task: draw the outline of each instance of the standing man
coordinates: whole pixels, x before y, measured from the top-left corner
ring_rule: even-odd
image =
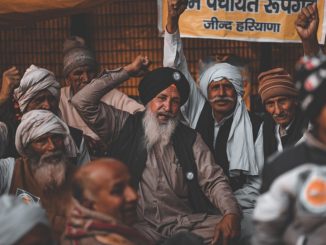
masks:
[[[61,93],[59,106],[62,114],[62,119],[70,126],[76,128],[81,129],[85,135],[88,147],[92,156],[105,156],[105,152],[107,151],[107,147],[104,142],[101,142],[97,134],[89,128],[72,105],[70,100],[73,96],[93,79],[98,76],[98,71],[99,67],[94,54],[86,45],[84,40],[80,37],[75,36],[65,39],[63,51],[64,55],[63,62],[63,73],[66,86],[61,89]],[[145,110],[143,106],[123,93],[116,89],[114,89],[108,93],[103,95],[101,101],[118,109],[128,112],[132,114],[136,112]]]
[[[70,183],[75,169],[74,165],[70,163],[69,158],[75,155],[77,150],[69,133],[69,130],[66,124],[50,111],[44,110],[33,110],[23,115],[22,120],[17,129],[15,142],[17,150],[21,156],[20,158],[11,158],[7,161],[0,161],[0,195],[6,193],[18,196],[28,203],[40,203],[46,211],[51,224],[58,240],[63,231],[65,222],[65,212],[66,206],[70,199]]]
[[[262,170],[264,161],[263,148],[263,140],[261,122],[260,118],[247,111],[245,104],[242,98],[243,92],[243,85],[241,73],[238,68],[227,63],[219,63],[212,66],[202,73],[198,87],[188,70],[186,59],[183,52],[182,44],[178,27],[178,21],[181,15],[187,7],[187,1],[183,0],[168,0],[168,12],[167,23],[164,42],[164,66],[174,67],[180,70],[186,77],[190,84],[190,94],[187,103],[183,106],[182,111],[183,115],[191,127],[199,132],[215,156],[215,162],[223,168],[224,172],[229,178],[234,194],[243,210],[244,216],[242,223],[242,236],[244,240],[248,240],[252,232],[251,216],[256,200],[258,196],[261,182],[259,176]]]
[[[304,132],[308,126],[308,120],[302,112],[300,108],[298,98],[297,100],[298,91],[295,87],[292,78],[288,72],[282,68],[275,68],[262,73],[258,76],[259,86],[258,92],[267,113],[264,118],[263,131],[264,139],[269,139],[264,141],[264,154],[266,159],[275,152],[283,151],[284,148],[296,144],[302,137]]]
[[[171,68],[159,68],[147,73],[140,83],[139,88],[140,99],[146,107],[146,111],[132,115],[100,102],[103,95],[126,80],[131,76],[139,76],[147,69],[148,61],[147,57],[138,56],[134,62],[117,71],[108,72],[100,78],[93,81],[73,97],[72,102],[80,114],[104,141],[110,143],[111,155],[127,164],[131,174],[133,187],[138,190],[139,199],[137,207],[138,221],[135,227],[145,235],[149,241],[157,242],[168,238],[181,231],[189,231],[203,237],[206,243],[210,242],[214,244],[222,241],[226,244],[239,235],[240,228],[240,210],[221,168],[215,164],[213,157],[209,150],[198,133],[181,123],[179,119],[180,106],[187,101],[189,93],[189,85],[184,75],[178,70]]]

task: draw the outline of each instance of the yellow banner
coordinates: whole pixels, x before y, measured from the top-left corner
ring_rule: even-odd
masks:
[[[325,0],[189,0],[187,9],[182,15],[179,22],[180,32],[183,37],[224,39],[249,41],[270,42],[301,42],[296,32],[294,23],[302,8],[317,1],[320,22],[318,30],[318,39],[320,43],[324,43],[326,25],[324,20],[325,12]],[[162,30],[165,30],[167,11],[167,0],[162,0]]]

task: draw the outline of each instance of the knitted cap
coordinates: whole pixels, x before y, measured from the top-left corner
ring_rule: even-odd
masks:
[[[298,91],[295,87],[292,79],[290,75],[287,71],[282,68],[276,68],[263,72],[258,76],[259,86],[258,92],[261,98],[263,103],[264,103],[269,99],[273,97],[280,96],[294,96],[294,97],[298,96]]]
[[[138,88],[139,92],[140,99],[145,106],[149,102],[158,94],[173,84],[177,87],[179,94],[180,94],[181,104],[182,105],[187,101],[189,94],[190,89],[189,84],[186,78],[180,71],[173,68],[167,67],[161,67],[150,72],[146,74],[140,83]]]
[[[95,56],[91,50],[86,46],[85,41],[83,38],[76,36],[72,36],[64,41],[63,48],[63,56],[64,54],[63,63],[63,73],[64,77],[67,77],[71,71],[78,67],[82,66],[87,65],[95,69],[96,71],[97,67],[97,63],[95,57]]]
[[[309,57],[305,56],[300,59],[296,66],[296,86],[299,90],[299,98],[301,102],[301,107],[303,111],[310,119],[316,118],[319,114],[321,110],[326,104],[326,56],[324,55],[313,57]]]

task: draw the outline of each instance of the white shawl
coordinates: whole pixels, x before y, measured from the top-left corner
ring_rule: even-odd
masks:
[[[236,67],[226,63],[218,63],[206,70],[200,77],[200,87],[201,91],[207,100],[207,88],[212,81],[219,81],[223,79],[226,79],[230,81],[234,87],[237,93],[237,103],[233,115],[233,120],[228,139],[227,146],[227,156],[230,164],[229,168],[231,177],[239,175],[241,170],[247,175],[258,175],[259,173],[258,163],[256,160],[255,147],[252,130],[252,126],[249,115],[242,98],[243,90],[243,84],[240,70]]]

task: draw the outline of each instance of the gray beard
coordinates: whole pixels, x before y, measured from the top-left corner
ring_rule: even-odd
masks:
[[[176,126],[178,125],[179,119],[178,117],[173,118],[169,119],[167,123],[165,124],[161,124],[159,123],[155,113],[154,113],[147,108],[143,119],[143,125],[145,133],[144,142],[145,146],[147,150],[151,150],[154,145],[158,145],[162,147],[166,146],[170,141],[172,135],[175,130]]]
[[[62,186],[66,179],[66,172],[67,168],[68,160],[65,155],[65,154],[60,151],[48,153],[43,155],[38,159],[31,159],[31,166],[34,176],[38,183],[41,187],[43,191],[50,191],[56,190]]]

